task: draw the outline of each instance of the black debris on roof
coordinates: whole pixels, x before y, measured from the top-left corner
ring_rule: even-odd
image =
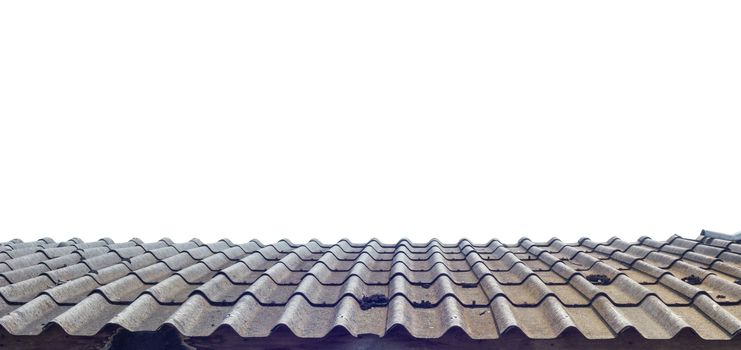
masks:
[[[414,307],[421,308],[433,308],[434,306],[430,301],[426,300],[422,300],[421,302],[414,302],[413,300],[412,304]]]
[[[591,274],[586,276],[586,279],[593,284],[598,285],[606,285],[610,283],[612,281],[606,275],[600,274]]]
[[[699,277],[695,275],[692,275],[682,278],[682,281],[692,285],[698,285],[702,283],[702,279]]]
[[[381,294],[376,294],[369,296],[363,296],[361,301],[360,306],[362,310],[367,310],[373,307],[384,307],[388,305],[388,300],[386,296]]]

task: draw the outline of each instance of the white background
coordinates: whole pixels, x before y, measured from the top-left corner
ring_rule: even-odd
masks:
[[[645,235],[663,239],[674,233],[694,237],[704,228],[730,233],[741,230],[741,128],[741,2],[735,1],[346,1],[21,1],[0,3],[0,239],[49,237],[62,240],[75,236],[91,241],[106,235],[120,241],[131,237],[216,240],[222,236],[243,242],[255,237],[267,243],[286,237],[297,243],[315,237],[327,243],[345,236],[358,243],[375,236],[388,243],[403,237],[425,242],[433,236],[452,243],[465,236],[480,242],[496,237],[511,243],[524,235],[541,241],[557,235],[571,242],[586,234],[602,241],[616,234],[630,240]]]

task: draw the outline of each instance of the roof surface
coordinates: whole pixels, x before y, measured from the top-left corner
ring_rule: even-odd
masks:
[[[300,245],[284,240],[267,246],[255,240],[239,245],[225,239],[208,245],[196,240],[177,244],[166,238],[150,244],[137,239],[117,244],[108,239],[85,243],[78,239],[57,243],[48,238],[26,243],[16,240],[0,244],[0,327],[12,335],[35,335],[50,327],[59,327],[71,335],[94,335],[105,327],[121,327],[133,331],[152,331],[168,324],[187,337],[208,336],[221,327],[232,330],[242,337],[267,337],[276,329],[287,329],[298,337],[318,338],[338,328],[353,335],[370,334],[382,335],[399,326],[417,338],[436,338],[455,328],[475,339],[496,339],[512,331],[534,339],[551,339],[567,331],[580,333],[588,339],[610,339],[631,331],[650,339],[670,339],[682,331],[693,332],[705,339],[729,339],[738,334],[741,326],[741,244],[701,237],[695,240],[672,236],[664,242],[645,237],[631,244],[616,237],[602,244],[583,237],[578,243],[567,244],[555,238],[545,243],[535,243],[526,238],[510,246],[495,240],[485,244],[474,244],[467,240],[445,245],[435,240],[423,245],[404,240],[390,246],[374,240],[361,245],[344,240],[329,246],[314,240]]]

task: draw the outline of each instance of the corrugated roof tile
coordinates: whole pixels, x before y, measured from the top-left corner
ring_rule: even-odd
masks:
[[[457,328],[475,339],[496,339],[509,332],[519,332],[532,339],[551,339],[571,330],[591,339],[611,339],[631,330],[651,339],[669,339],[686,330],[706,339],[729,339],[741,332],[741,265],[740,244],[702,237],[696,240],[673,236],[662,242],[645,236],[633,243],[614,237],[604,243],[585,238],[571,245],[555,238],[540,244],[523,237],[516,245],[505,245],[495,239],[479,245],[464,239],[450,245],[434,240],[420,245],[404,239],[394,244],[384,244],[375,239],[363,244],[343,240],[331,245],[314,240],[299,245],[286,240],[266,245],[255,240],[239,245],[225,239],[209,244],[195,239],[181,244],[165,238],[150,244],[137,239],[117,244],[108,239],[87,243],[75,238],[58,244],[48,239],[25,243],[15,240],[0,244],[0,327],[12,335],[33,335],[55,325],[72,335],[94,335],[106,326],[121,327],[133,331],[153,331],[167,324],[187,336],[206,336],[218,329],[227,327],[243,337],[264,337],[283,327],[300,337],[318,338],[340,327],[353,335],[372,334],[382,336],[399,328],[418,338],[435,338]]]

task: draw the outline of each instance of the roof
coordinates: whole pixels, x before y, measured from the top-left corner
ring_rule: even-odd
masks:
[[[77,239],[59,243],[47,238],[32,242],[13,241],[0,243],[0,328],[11,335],[36,335],[49,328],[59,328],[69,335],[89,336],[111,327],[135,331],[151,331],[170,326],[186,337],[206,337],[218,330],[227,330],[245,338],[267,337],[278,330],[287,330],[299,338],[319,338],[339,329],[354,336],[369,334],[383,336],[394,329],[403,329],[415,338],[437,338],[455,329],[474,339],[497,339],[511,333],[534,339],[553,339],[566,332],[580,334],[589,339],[612,339],[629,332],[650,339],[668,339],[687,331],[704,339],[725,340],[735,337],[741,328],[741,244],[703,237],[692,239],[673,236],[661,242],[644,236],[636,243],[614,238],[602,243],[586,238],[569,244],[555,238],[539,244],[525,238],[510,246],[495,240],[480,245],[464,240],[448,245],[435,240],[419,245],[404,239],[393,245],[374,240],[359,245],[346,240],[330,245],[314,240],[298,245],[285,240],[266,245],[254,240],[239,245],[225,239],[207,245],[196,239],[179,244],[167,239],[147,244],[137,239],[119,243],[106,239],[87,243]]]

